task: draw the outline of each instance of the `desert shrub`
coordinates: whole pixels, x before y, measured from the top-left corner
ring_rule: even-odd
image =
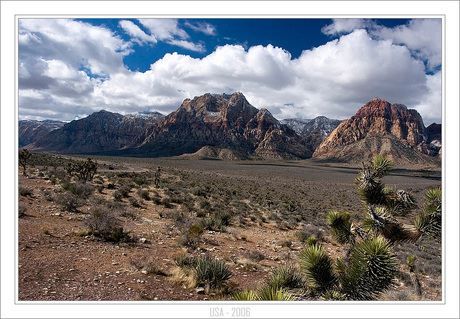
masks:
[[[117,190],[114,193],[113,191],[113,196],[114,200],[118,202],[122,201],[123,196],[121,192]]]
[[[164,206],[166,208],[172,208],[173,206],[171,202],[171,199],[167,197],[160,199],[160,204]]]
[[[314,245],[318,243],[318,239],[314,236],[309,236],[311,237],[308,237],[306,241],[304,242],[308,245]]]
[[[78,208],[84,205],[85,204],[85,200],[71,193],[60,193],[55,196],[55,202],[60,205],[61,205],[63,209],[69,212],[78,212]]]
[[[137,193],[138,196],[145,200],[149,200],[151,199],[150,196],[149,191],[141,188],[139,188],[136,193]]]
[[[219,211],[215,212],[213,212],[210,217],[203,218],[200,220],[200,224],[204,229],[216,231],[225,231],[227,226],[231,225],[230,224],[231,214],[227,212]]]
[[[204,210],[206,211],[210,211],[211,209],[211,205],[210,201],[206,199],[203,199],[199,201],[199,207]]]
[[[183,254],[173,259],[175,263],[178,267],[182,268],[186,267],[191,268],[195,268],[195,267],[197,263],[197,258],[191,255],[190,255]]]
[[[32,196],[33,193],[31,188],[19,186],[18,193],[19,191],[19,195],[26,197],[28,196]]]
[[[193,278],[193,282],[195,286],[204,286],[208,289],[218,289],[223,287],[227,280],[228,280],[232,277],[232,273],[228,268],[224,261],[219,260],[207,254],[206,255],[197,257],[189,255],[183,255],[179,256],[174,259],[175,264],[180,268],[184,270],[184,273]]]
[[[244,256],[250,260],[257,262],[261,261],[261,260],[265,259],[265,257],[261,252],[257,250],[252,250],[254,251],[246,251],[244,255]]]
[[[50,190],[45,188],[42,188],[41,190],[41,194],[43,198],[44,198],[48,201],[53,201],[54,199],[52,194]]]
[[[121,186],[120,186],[118,190],[118,191],[121,195],[121,196],[125,198],[129,197],[129,194],[131,190],[131,186],[126,184],[125,184]]]
[[[120,222],[112,211],[110,211],[103,207],[97,207],[92,210],[89,215],[85,220],[85,224],[90,230],[93,235],[97,237],[101,237],[103,240],[111,242],[126,242],[130,241],[129,234],[123,231],[123,227],[119,226]]]
[[[304,286],[304,280],[298,268],[290,263],[285,265],[281,265],[273,269],[271,277],[268,281],[268,285],[273,288],[300,288]]]
[[[279,246],[290,248],[292,246],[292,242],[288,239],[283,239],[278,241],[278,245],[281,245]]]
[[[223,283],[232,277],[232,273],[228,268],[224,261],[218,260],[208,255],[206,255],[197,259],[197,262],[195,267],[196,275],[196,279],[198,284],[203,284],[208,287],[212,289],[222,287]]]
[[[184,233],[180,239],[179,237],[179,244],[192,249],[196,249],[198,246],[200,242],[200,236],[202,235],[203,231],[203,227],[199,225],[193,224],[188,227],[188,229]],[[188,219],[185,223],[188,224],[193,221]],[[183,228],[185,227],[181,227],[179,228]]]
[[[133,197],[130,197],[128,201],[129,201],[129,202],[133,207],[140,208],[142,207],[142,202],[139,200]]]
[[[132,177],[132,181],[136,184],[140,186],[144,185],[148,185],[149,183],[149,182],[146,176],[142,175],[136,175]]]
[[[77,183],[63,182],[62,184],[61,182],[61,187],[65,190],[81,198],[86,199],[93,194],[93,193],[95,189],[92,185],[88,184],[81,183]]]
[[[25,216],[27,214],[25,214],[27,210],[27,207],[22,205],[19,205],[18,210],[18,218],[21,218]]]
[[[166,274],[161,268],[158,264],[158,260],[154,257],[150,257],[148,258],[145,256],[137,256],[135,257],[130,259],[130,264],[138,271],[140,271],[148,275],[166,275]]]

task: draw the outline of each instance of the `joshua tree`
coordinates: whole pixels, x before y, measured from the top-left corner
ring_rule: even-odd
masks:
[[[416,208],[415,200],[410,194],[403,190],[396,190],[391,187],[385,187],[381,179],[391,171],[393,164],[390,160],[382,156],[377,156],[361,169],[355,183],[358,187],[358,192],[366,212],[362,225],[351,222],[349,213],[332,211],[327,214],[326,221],[331,228],[332,235],[340,243],[346,245],[342,258],[338,258],[334,264],[329,256],[321,245],[313,245],[306,248],[301,254],[299,260],[301,267],[306,275],[309,285],[315,293],[322,295],[325,299],[344,300],[369,300],[375,298],[392,284],[398,266],[396,258],[392,251],[392,247],[395,242],[402,241],[415,242],[425,235],[440,239],[441,231],[442,212],[441,203],[442,194],[440,188],[429,189],[425,196],[426,202],[420,214],[416,217],[413,225],[407,225],[399,222],[396,217],[406,215]]]
[[[28,149],[23,149],[19,151],[19,158],[18,156],[19,164],[22,166],[23,170],[23,175],[27,177],[26,168],[27,163],[31,156],[31,154]]]
[[[158,188],[159,188],[160,181],[161,175],[161,168],[159,165],[156,172],[155,171],[154,179],[155,187]]]
[[[85,183],[92,180],[94,176],[97,171],[98,164],[90,159],[92,158],[87,158],[87,160],[85,161],[69,162],[65,168],[69,175],[76,174],[80,181],[84,182]]]

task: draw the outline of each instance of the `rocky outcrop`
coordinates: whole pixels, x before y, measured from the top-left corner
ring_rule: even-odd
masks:
[[[305,138],[308,138],[313,132],[315,136],[320,132],[322,140],[328,135],[343,121],[334,119],[330,119],[324,116],[319,116],[313,119],[301,119],[297,118],[285,119],[280,122],[283,124],[285,124],[294,130],[296,133]]]
[[[66,123],[64,122],[50,120],[39,121],[31,120],[22,120],[18,122],[18,143],[20,148],[36,141],[42,138],[50,132],[60,128]]]
[[[28,149],[75,154],[81,153],[86,154],[100,153],[114,151],[133,146],[138,139],[142,139],[142,135],[148,127],[153,125],[159,121],[164,116],[159,113],[153,113],[138,115],[129,115],[125,116],[115,113],[102,110],[82,119],[73,121],[64,125],[60,128],[49,133],[31,144],[27,145]]]
[[[186,153],[195,153],[205,146],[221,149],[229,149],[249,155],[254,154],[264,158],[306,158],[311,157],[312,151],[303,139],[287,126],[281,124],[268,110],[255,108],[247,101],[243,94],[238,92],[231,95],[206,94],[192,99],[186,99],[178,109],[169,115],[156,126],[142,144],[132,152],[141,156],[174,156]]]
[[[431,155],[426,146],[427,138],[426,130],[421,116],[416,110],[412,110],[401,104],[391,104],[384,99],[374,98],[365,105],[353,116],[348,120],[341,123],[321,144],[315,151],[313,157],[319,159],[338,160],[360,162],[371,158],[378,153],[387,156],[397,162],[419,162],[430,159],[425,155]]]

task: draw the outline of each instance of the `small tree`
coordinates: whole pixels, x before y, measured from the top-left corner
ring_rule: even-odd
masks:
[[[355,180],[361,200],[366,211],[364,219],[361,225],[351,222],[349,213],[332,211],[327,214],[326,221],[331,228],[332,235],[340,243],[346,245],[342,258],[338,258],[334,263],[321,246],[315,245],[307,247],[299,257],[300,264],[314,293],[322,295],[325,299],[336,300],[368,300],[375,299],[382,292],[390,287],[396,274],[398,265],[396,257],[391,250],[394,242],[403,241],[415,242],[425,235],[436,238],[440,238],[442,226],[441,189],[437,188],[428,190],[425,196],[426,202],[420,214],[416,217],[413,225],[402,224],[395,217],[404,216],[416,208],[415,200],[410,194],[403,190],[397,190],[391,187],[385,187],[381,179],[391,171],[393,164],[390,160],[382,156],[376,156],[371,162],[363,166]]]
[[[159,188],[161,175],[161,169],[160,165],[157,169],[156,173],[155,171],[154,179],[155,187],[158,188]]]
[[[98,164],[97,161],[92,161],[92,159],[88,157],[86,161],[71,161],[66,165],[65,169],[69,175],[71,175],[75,174],[79,179],[81,182],[85,183],[92,180],[94,176],[97,171]]]
[[[32,155],[28,149],[23,149],[19,151],[19,158],[18,156],[19,164],[22,166],[23,170],[23,175],[26,176],[27,176],[26,169],[27,163]]]

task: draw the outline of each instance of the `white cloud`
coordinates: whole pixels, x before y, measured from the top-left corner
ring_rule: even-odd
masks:
[[[208,23],[193,23],[189,21],[188,20],[185,24],[185,26],[186,26],[197,32],[199,32],[212,36],[216,35],[217,32],[215,27]]]
[[[140,44],[147,43],[157,43],[156,37],[152,35],[148,35],[132,22],[128,20],[123,20],[119,22],[120,27],[128,34],[135,39],[132,40],[135,41]]]
[[[353,31],[314,49],[305,51],[296,60],[284,49],[270,45],[245,48],[240,45],[229,45],[218,47],[211,53],[201,59],[175,53],[166,55],[151,65],[150,69],[144,72],[129,71],[123,65],[123,57],[130,49],[129,45],[108,30],[78,22],[61,20],[20,26],[21,41],[19,50],[20,114],[23,118],[32,116],[34,108],[38,117],[46,116],[68,120],[77,115],[90,114],[101,109],[122,113],[129,113],[149,109],[168,113],[176,110],[185,98],[190,98],[206,93],[231,93],[237,91],[243,92],[250,103],[259,108],[266,107],[278,118],[299,117],[311,118],[320,115],[341,119],[348,118],[373,97],[385,98],[392,103],[400,103],[419,110],[427,124],[440,121],[441,95],[440,90],[441,74],[426,75],[424,63],[411,53],[411,49],[385,37],[377,38],[363,29]],[[168,26],[160,28],[151,24],[148,29],[151,35],[163,41],[190,41],[180,32],[175,20],[166,20]],[[103,77],[89,77],[82,66]],[[138,32],[137,37],[140,41],[144,35]],[[96,39],[88,38],[90,34],[96,34]],[[125,28],[131,28],[131,24],[125,24]]]
[[[427,61],[427,68],[431,72],[441,65],[442,55],[441,49],[442,33],[442,23],[441,19],[421,19],[412,19],[405,25],[401,25],[390,28],[377,24],[375,21],[367,19],[333,19],[333,22],[322,29],[322,32],[329,35],[338,35],[350,33],[357,29],[366,29],[373,38],[384,40],[391,40],[392,43],[406,46],[415,57]]]
[[[393,43],[405,45],[415,56],[428,61],[428,69],[433,70],[441,65],[442,59],[441,45],[442,39],[441,35],[442,33],[441,27],[442,29],[441,19],[413,19],[406,25],[398,26],[394,28],[390,28],[382,27],[375,30],[373,34],[383,39],[389,39],[393,41]]]
[[[201,43],[194,43],[189,41],[183,40],[178,40],[172,39],[167,41],[169,44],[181,47],[192,51],[199,52],[205,52],[206,50],[205,46]]]
[[[189,38],[189,36],[186,31],[185,31],[179,27],[177,19],[139,19],[139,22],[150,31],[151,34],[160,40],[166,40],[173,39],[177,37],[180,39],[185,39]]]
[[[329,25],[323,27],[321,31],[325,34],[330,35],[341,35],[345,33],[350,33],[356,29],[363,29],[368,28],[373,26],[375,24],[371,20],[367,19],[342,18],[341,18],[339,19],[333,19],[333,22]]]

